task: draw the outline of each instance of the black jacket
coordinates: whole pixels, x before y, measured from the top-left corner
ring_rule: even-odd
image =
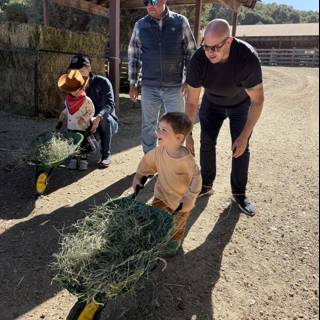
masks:
[[[118,119],[115,113],[115,103],[113,90],[111,82],[105,77],[98,75],[90,74],[89,85],[86,91],[87,95],[90,97],[93,102],[95,109],[95,116],[100,116],[106,119],[110,114],[115,120],[119,120]]]

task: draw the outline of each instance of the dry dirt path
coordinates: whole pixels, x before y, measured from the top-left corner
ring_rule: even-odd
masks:
[[[212,320],[269,320],[318,319],[318,283],[319,277],[318,220],[318,165],[319,69],[277,68],[264,68],[266,92],[266,105],[264,114],[253,135],[249,193],[260,213],[253,219],[247,219],[230,206],[229,172],[231,159],[228,126],[224,126],[219,140],[218,155],[218,175],[215,186],[215,195],[208,200],[200,201],[191,218],[184,247],[184,255],[171,259],[167,270],[146,283],[145,289],[134,298],[127,297],[109,306],[101,320]],[[63,168],[56,171],[50,183],[47,195],[35,201],[32,195],[32,170],[25,166],[21,153],[25,152],[32,136],[55,124],[52,120],[37,120],[1,114],[0,145],[0,204],[0,320],[44,319],[49,320],[64,319],[75,301],[74,297],[51,284],[51,276],[47,267],[53,253],[58,250],[59,231],[83,216],[85,210],[104,201],[107,196],[116,197],[129,192],[132,175],[142,154],[139,145],[139,110],[127,107],[123,108],[121,134],[115,139],[113,165],[107,170],[93,170],[83,174],[66,172]],[[141,197],[145,200],[151,199],[151,183]],[[195,133],[199,137],[199,126]]]

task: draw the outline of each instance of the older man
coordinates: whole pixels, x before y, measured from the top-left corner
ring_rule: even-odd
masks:
[[[218,134],[225,119],[229,118],[232,141],[232,165],[231,182],[233,198],[243,212],[251,217],[255,215],[256,209],[246,197],[246,191],[250,156],[249,147],[249,141],[254,128],[262,113],[264,101],[264,94],[261,65],[257,54],[253,48],[247,43],[232,37],[229,24],[225,20],[217,19],[209,23],[205,31],[203,46],[195,53],[190,64],[187,77],[188,91],[188,97],[185,111],[194,122],[199,106],[201,87],[205,90],[199,114],[201,126],[201,149],[200,153],[203,183],[203,187],[200,196],[213,195],[213,183],[216,177],[216,146]],[[186,142],[188,147],[194,154],[194,142],[191,134]]]
[[[133,101],[136,101],[138,97],[138,77],[142,66],[142,143],[145,154],[156,147],[156,129],[158,124],[160,108],[163,105],[167,113],[177,111],[184,112],[185,108],[185,103],[183,95],[185,94],[184,75],[186,67],[196,49],[196,43],[187,18],[174,12],[170,11],[166,4],[167,0],[153,0],[149,1],[145,0],[144,4],[149,14],[138,21],[135,25],[130,43],[128,52],[129,56],[129,68],[130,96]]]

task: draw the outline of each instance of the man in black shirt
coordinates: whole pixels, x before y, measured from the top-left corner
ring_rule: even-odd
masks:
[[[202,86],[205,90],[199,113],[201,128],[201,149],[200,153],[203,183],[203,187],[200,196],[213,195],[212,187],[216,176],[216,146],[218,134],[225,119],[229,118],[232,141],[232,150],[233,154],[231,180],[233,198],[243,212],[250,216],[254,216],[256,212],[255,207],[249,201],[246,196],[250,155],[249,148],[249,141],[254,128],[262,113],[264,101],[264,94],[261,65],[257,53],[248,43],[232,37],[229,24],[225,20],[217,19],[209,23],[205,31],[204,44],[194,55],[190,63],[187,74],[188,94],[186,106],[186,114],[195,122],[199,104],[199,99]],[[194,154],[194,141],[191,134],[187,140],[187,146]]]
[[[86,90],[87,95],[93,102],[95,109],[95,116],[91,120],[92,124],[91,129],[91,133],[99,132],[101,143],[101,160],[100,165],[104,167],[110,166],[111,162],[111,147],[112,137],[118,130],[118,119],[115,113],[115,106],[113,89],[110,81],[105,77],[93,74],[91,71],[91,62],[88,56],[81,55],[75,55],[72,59],[69,68],[79,70],[83,77],[89,77],[89,81]]]

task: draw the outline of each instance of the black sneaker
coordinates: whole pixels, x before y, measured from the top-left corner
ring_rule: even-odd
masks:
[[[256,207],[244,196],[233,196],[233,198],[234,202],[238,205],[239,209],[245,214],[250,217],[254,217],[256,214]]]
[[[198,196],[198,198],[205,197],[205,196],[209,196],[213,195],[213,191],[212,187],[203,186],[201,191]]]

